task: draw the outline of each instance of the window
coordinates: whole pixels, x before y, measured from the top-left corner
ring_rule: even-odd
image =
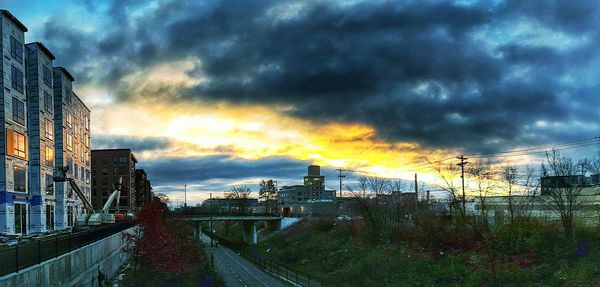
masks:
[[[49,68],[45,66],[43,66],[43,80],[44,82],[48,87],[52,87],[52,74]]]
[[[74,167],[74,177],[77,178],[79,177],[79,168],[77,164],[75,164]]]
[[[54,228],[54,206],[49,204],[47,205],[46,206],[46,224],[47,230],[53,230]]]
[[[85,129],[89,130],[89,122],[88,117],[89,116],[85,115],[83,117],[83,123],[85,127]]]
[[[17,62],[22,63],[23,63],[23,46],[18,40],[11,36],[10,41],[10,51],[11,55]]]
[[[72,125],[72,115],[68,110],[66,113],[66,123],[68,127],[71,127]]]
[[[79,154],[78,144],[76,143],[75,142],[74,147],[73,157],[76,159],[78,158]]]
[[[89,142],[90,140],[89,135],[86,134],[84,137],[85,146],[88,148],[89,148]]]
[[[22,93],[23,93],[24,87],[23,78],[23,74],[19,69],[14,66],[11,66],[11,80],[12,88]]]
[[[12,106],[13,120],[18,123],[22,125],[26,124],[25,123],[25,116],[24,103],[19,100],[13,97],[12,102]]]
[[[65,88],[65,92],[64,90],[65,96],[64,95],[65,99],[65,100],[67,103],[71,103],[72,93],[72,92],[69,88]]]
[[[48,112],[52,112],[53,108],[53,99],[51,95],[48,92],[44,91],[44,107]]]
[[[108,169],[105,167],[102,168],[102,173],[103,175],[107,175],[108,173]]]
[[[48,147],[45,147],[45,154],[44,152],[45,158],[45,165],[49,167],[53,167],[54,163],[54,154],[53,149],[54,148],[46,146]]]
[[[72,151],[73,149],[73,140],[71,134],[66,134],[66,146],[68,151]]]
[[[67,165],[69,170],[72,175],[73,173],[73,162],[71,158],[69,157],[67,157]]]
[[[26,139],[24,135],[17,132],[14,132],[13,142],[14,150],[14,155],[18,157],[25,158],[26,158]]]
[[[26,192],[26,169],[22,167],[16,166],[14,168],[14,191],[19,192]]]
[[[73,126],[73,134],[75,138],[77,138],[79,134],[78,124],[76,122]]]
[[[50,140],[54,139],[53,138],[53,123],[49,119],[45,119],[45,125],[44,123],[45,129],[45,137]]]
[[[129,161],[128,157],[119,157],[119,162],[122,163],[128,163],[128,159]]]
[[[54,195],[54,184],[52,175],[47,174],[45,175],[46,181],[46,195],[50,195],[50,196]]]

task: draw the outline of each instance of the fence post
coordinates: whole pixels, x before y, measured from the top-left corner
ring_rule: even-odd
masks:
[[[58,257],[58,234],[56,234],[55,239],[55,258]]]
[[[19,252],[18,245],[19,244],[15,244],[15,261],[16,269],[15,269],[18,274],[19,271],[19,257],[18,250]]]
[[[41,264],[42,260],[41,249],[41,240],[38,239],[38,264]]]

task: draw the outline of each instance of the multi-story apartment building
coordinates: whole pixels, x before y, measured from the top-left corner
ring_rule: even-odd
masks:
[[[0,47],[2,53],[0,69],[3,79],[0,83],[0,94],[3,100],[0,106],[0,124],[4,127],[0,133],[0,233],[19,234],[65,228],[73,225],[77,215],[83,212],[81,200],[73,193],[67,183],[55,184],[52,177],[54,167],[70,166],[69,175],[75,179],[80,188],[89,199],[91,191],[90,111],[73,91],[72,84],[74,79],[65,68],[53,68],[54,55],[42,44],[37,42],[24,45],[27,28],[7,10],[0,10]]]
[[[55,57],[44,45],[38,42],[26,44],[27,107],[28,119],[29,165],[28,180],[29,192],[31,197],[30,220],[30,231],[35,232],[41,232],[54,229],[54,218],[55,210],[53,172],[54,168],[54,113],[52,63]]]
[[[67,176],[74,178],[76,183],[87,198],[90,199],[91,186],[90,133],[90,110],[72,90],[74,78],[64,67],[55,67],[53,71],[54,87],[54,97],[55,155],[55,167],[61,167],[68,166],[69,170]],[[66,228],[73,225],[77,217],[85,212],[82,202],[73,191],[68,182],[55,183],[56,212],[55,225],[59,228]]]
[[[95,209],[101,209],[108,199],[113,190],[113,185],[122,177],[121,193],[119,208],[122,210],[136,210],[135,184],[135,166],[137,160],[130,149],[108,149],[104,150],[92,150],[92,204]]]
[[[148,179],[146,171],[143,169],[135,169],[135,186],[136,208],[141,209],[145,207],[152,199],[152,192],[151,183]]]
[[[0,122],[3,128],[0,134],[0,233],[25,234],[28,230],[31,198],[28,192],[27,179],[28,152],[27,145],[27,117],[25,83],[24,33],[27,32],[27,28],[7,10],[0,10],[0,22],[2,59],[1,72],[3,78],[1,82],[0,94],[3,100],[0,106]]]

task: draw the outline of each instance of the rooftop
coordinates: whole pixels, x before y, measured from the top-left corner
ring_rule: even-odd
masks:
[[[46,54],[51,60],[55,60],[55,56],[47,49],[47,47],[40,42],[34,42],[26,44],[26,46],[31,46],[35,45],[36,46]]]
[[[28,30],[26,26],[21,22],[12,14],[7,10],[4,9],[0,10],[0,11],[0,13],[1,13],[6,17],[9,19],[18,27],[24,32],[27,32]]]
[[[72,81],[75,81],[74,77],[70,74],[66,68],[62,67],[54,67],[54,70],[59,70],[64,73],[67,78],[68,78]]]

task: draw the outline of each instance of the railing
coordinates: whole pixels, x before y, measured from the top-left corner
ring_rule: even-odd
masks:
[[[253,263],[264,271],[289,283],[295,286],[311,287],[334,286],[334,284],[328,283],[322,278],[292,269],[290,267],[264,257],[254,250],[250,250],[249,246],[243,243],[232,241],[212,233],[212,238],[217,240],[219,244],[235,251],[241,256]],[[204,232],[209,236],[211,236],[208,232]]]
[[[240,255],[252,262],[257,266],[269,273],[296,286],[304,286],[308,287],[313,286],[317,287],[328,286],[333,286],[332,284],[328,284],[321,278],[304,273],[299,272],[287,266],[263,257],[256,252],[247,250],[241,252]]]
[[[127,229],[133,226],[133,224],[127,223],[118,223],[72,233],[58,233],[54,235],[50,235],[37,238],[32,238],[25,242],[20,242],[14,245],[8,245],[0,246],[0,277],[13,273],[18,272],[23,269],[70,252],[76,249],[92,243]]]

